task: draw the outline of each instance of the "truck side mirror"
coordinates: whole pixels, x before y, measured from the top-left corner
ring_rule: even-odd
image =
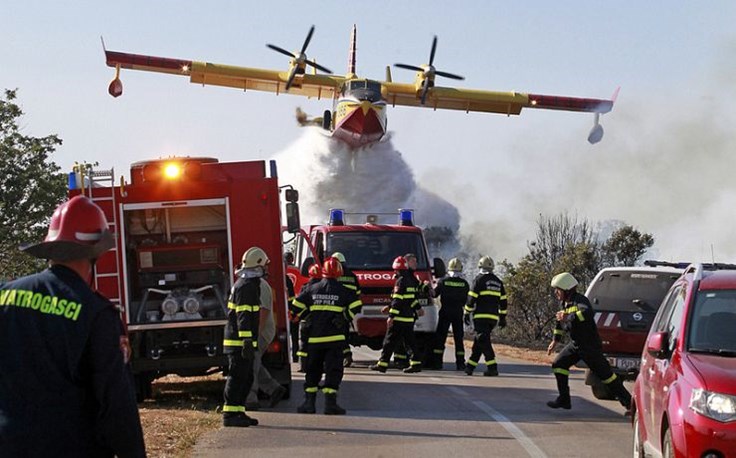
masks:
[[[667,345],[668,337],[668,332],[656,332],[651,334],[647,340],[646,348],[648,353],[652,356],[658,359],[662,359],[667,358],[668,354],[668,349]]]
[[[290,233],[294,234],[299,232],[300,224],[300,219],[299,212],[298,203],[294,202],[288,202],[285,207],[286,208],[287,230]]]
[[[309,275],[309,269],[314,263],[315,265],[315,259],[311,257],[308,257],[304,259],[300,268],[300,272],[303,277],[308,277]]]
[[[435,278],[440,278],[446,276],[446,267],[444,261],[440,258],[434,258],[433,261],[432,273]]]

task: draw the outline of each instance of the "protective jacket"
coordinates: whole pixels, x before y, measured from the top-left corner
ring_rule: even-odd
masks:
[[[565,319],[562,321],[557,321],[553,337],[555,341],[559,341],[566,331],[569,333],[571,339],[579,348],[599,350],[603,348],[594,318],[595,313],[588,299],[582,294],[575,292],[570,300],[562,303],[562,309],[565,313]]]
[[[324,278],[320,281],[304,287],[291,305],[292,313],[309,322],[309,333],[308,344],[327,344],[338,343],[342,346],[346,339],[344,327],[348,320],[352,320],[356,314],[360,311],[362,304],[353,291],[344,287],[336,278]]]
[[[389,316],[393,319],[394,323],[404,323],[413,324],[417,317],[417,312],[421,307],[417,297],[419,292],[420,284],[418,280],[410,270],[401,270],[398,274],[393,291],[391,296],[392,300],[389,310]]]
[[[244,339],[251,339],[253,347],[257,348],[260,316],[260,277],[244,278],[240,276],[232,287],[228,303],[228,319],[225,329],[223,353],[228,354],[242,352]]]
[[[507,295],[503,284],[499,278],[492,273],[480,273],[474,280],[468,295],[465,311],[473,314],[474,321],[485,320],[495,320],[496,322],[507,314]]]
[[[353,291],[359,297],[361,293],[359,282],[357,276],[344,264],[342,264],[343,270],[343,274],[337,280],[347,288]]]
[[[469,284],[463,277],[451,277],[447,276],[440,279],[432,292],[435,297],[440,296],[441,307],[440,313],[462,317],[463,311],[463,306],[467,300],[469,289]]]
[[[130,352],[118,309],[109,301],[92,290],[76,272],[62,265],[55,265],[44,271],[0,285],[0,456],[110,456],[131,457],[146,456],[131,371],[127,362]]]

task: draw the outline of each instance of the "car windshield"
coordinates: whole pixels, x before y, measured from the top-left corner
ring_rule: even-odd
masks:
[[[641,312],[656,312],[670,287],[679,276],[677,273],[655,272],[644,270],[636,271],[614,271],[604,272],[591,287],[588,293],[588,297],[596,311]]]
[[[689,350],[726,354],[733,354],[736,350],[736,290],[705,290],[697,293],[692,313],[689,320],[688,346]]]
[[[411,253],[417,255],[417,268],[423,270],[429,268],[421,234],[414,232],[390,232],[363,231],[359,232],[333,232],[328,234],[326,247],[329,254],[340,252],[345,256],[347,266],[352,270],[392,270],[392,263],[396,257]]]

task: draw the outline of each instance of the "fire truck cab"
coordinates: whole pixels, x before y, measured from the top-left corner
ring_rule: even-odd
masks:
[[[441,258],[430,260],[422,229],[413,224],[413,210],[401,209],[395,214],[380,214],[348,213],[341,209],[331,209],[328,224],[305,226],[301,232],[302,236],[296,242],[296,265],[301,268],[293,273],[297,290],[307,279],[308,268],[315,262],[321,262],[337,251],[345,255],[347,267],[358,277],[363,305],[361,313],[357,314],[352,324],[349,343],[355,346],[365,345],[374,350],[380,350],[386,331],[387,317],[380,310],[391,302],[391,295],[395,280],[391,262],[398,256],[413,253],[417,258],[416,276],[422,281],[434,282],[433,277],[439,278],[445,275],[445,265]],[[431,298],[421,298],[424,314],[414,323],[418,347],[422,352],[431,344],[438,320],[438,307]],[[378,224],[379,217],[397,217],[396,224]],[[365,223],[348,224],[347,217],[363,216]]]
[[[174,157],[133,163],[130,172],[130,182],[115,185],[113,171],[95,171],[90,165],[76,166],[70,177],[70,194],[84,193],[102,208],[116,237],[116,247],[99,258],[96,266],[95,283],[98,291],[120,307],[128,332],[132,352],[131,359],[139,401],[151,396],[151,381],[168,374],[191,376],[211,374],[227,368],[227,360],[223,352],[223,333],[227,315],[227,300],[242,254],[252,246],[260,246],[270,257],[268,282],[273,290],[273,308],[277,328],[276,337],[264,355],[264,363],[279,382],[288,388],[291,380],[287,338],[286,299],[279,189],[275,161],[270,161],[268,173],[266,161],[220,163],[217,159],[204,157]],[[99,185],[106,180],[109,186]]]

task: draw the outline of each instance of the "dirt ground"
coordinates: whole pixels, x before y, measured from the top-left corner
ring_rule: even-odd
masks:
[[[140,413],[148,455],[152,457],[188,457],[197,439],[208,432],[217,429],[221,424],[221,416],[218,410],[222,401],[223,376],[219,373],[204,377],[195,377],[183,378],[173,375],[167,376],[153,382],[153,397],[140,405]],[[494,348],[500,356],[548,365],[552,357],[546,355],[546,351],[512,346],[494,342]],[[468,352],[472,342],[465,341]]]

